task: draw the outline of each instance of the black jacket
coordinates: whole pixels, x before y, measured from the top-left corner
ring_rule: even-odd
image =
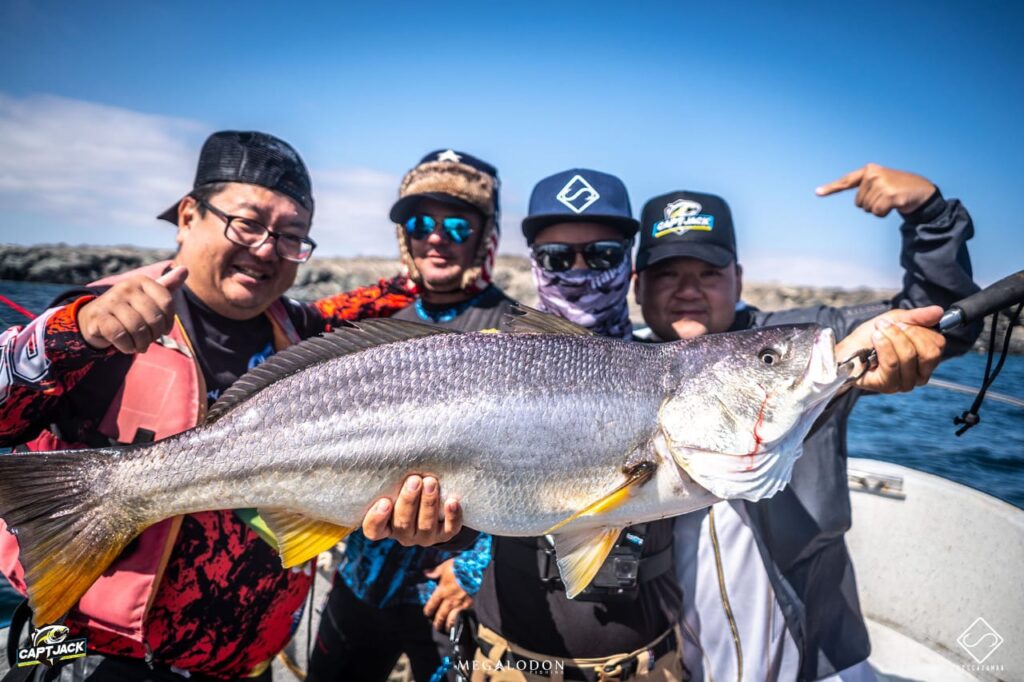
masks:
[[[803,454],[796,462],[790,484],[774,497],[746,505],[753,531],[788,626],[801,652],[800,680],[814,680],[866,660],[871,650],[858,599],[853,568],[843,536],[851,526],[851,511],[846,469],[847,457],[846,433],[848,417],[862,392],[853,389],[833,402],[805,441]],[[945,201],[939,192],[906,219],[901,228],[902,242],[900,261],[905,271],[902,291],[891,301],[844,308],[821,306],[767,313],[751,308],[739,312],[731,330],[786,324],[814,322],[835,329],[837,340],[846,336],[860,323],[895,307],[910,308],[932,305],[946,306],[980,289],[973,281],[966,241],[973,236],[973,221],[959,200]],[[947,335],[946,357],[966,352],[980,333],[980,324]]]

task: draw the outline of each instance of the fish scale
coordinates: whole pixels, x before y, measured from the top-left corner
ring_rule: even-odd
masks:
[[[408,473],[432,473],[444,481],[445,491],[463,501],[466,523],[473,526],[476,511],[494,506],[523,520],[522,529],[505,527],[504,531],[539,532],[548,520],[579,503],[572,494],[523,496],[521,487],[548,490],[550,477],[559,477],[584,490],[615,487],[627,457],[653,430],[662,393],[642,386],[658,386],[668,357],[646,364],[638,379],[634,347],[594,338],[605,349],[597,354],[578,351],[571,337],[535,336],[529,338],[440,335],[398,345],[386,345],[327,362],[278,382],[213,424],[160,443],[182,462],[203,459],[217,479],[242,480],[262,468],[289,469],[292,473],[268,479],[253,489],[233,493],[221,485],[191,489],[191,495],[180,496],[176,485],[166,499],[170,513],[185,513],[217,503],[229,506],[277,506],[325,513],[340,525],[357,523],[371,500],[393,489]],[[309,484],[333,488],[332,504],[320,497],[311,505],[304,490]],[[466,467],[472,470],[490,469],[491,478],[483,483],[461,472]],[[418,376],[444,377],[424,395]],[[149,499],[164,483],[155,481],[150,489],[139,489],[139,498]],[[338,395],[338,387],[347,387],[341,407],[324,396]],[[533,361],[547,369],[537,372],[522,371]],[[647,357],[659,358],[655,348],[639,347]],[[521,437],[530,432],[548,434],[544,440]],[[495,521],[480,514],[481,530]],[[312,422],[327,428],[297,428]],[[166,476],[179,478],[172,466]],[[544,510],[544,521],[534,520]]]

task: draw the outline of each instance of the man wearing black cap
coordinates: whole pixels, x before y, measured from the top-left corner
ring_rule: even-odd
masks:
[[[324,611],[310,667],[309,681],[386,680],[400,654],[407,653],[416,680],[429,681],[448,652],[448,634],[461,610],[468,608],[479,586],[482,570],[489,558],[490,537],[481,533],[471,548],[459,554],[432,547],[406,546],[412,544],[431,544],[410,536],[399,542],[388,537],[388,526],[403,525],[397,509],[394,518],[370,514],[362,532],[353,533],[346,541],[346,551]],[[490,280],[499,238],[499,181],[495,167],[467,153],[450,149],[428,153],[403,179],[389,218],[395,223],[402,263],[417,291],[414,303],[393,317],[466,331],[498,328],[513,302]],[[412,499],[421,490],[437,495],[438,483],[432,476],[408,478],[399,499]],[[437,510],[422,515],[431,529],[436,524]],[[416,517],[407,520],[417,526]]]
[[[27,443],[27,450],[48,450],[149,441],[169,436],[201,423],[208,405],[238,377],[276,351],[344,320],[391,314],[412,301],[399,278],[308,305],[282,297],[316,246],[309,235],[314,206],[309,175],[299,155],[286,143],[265,133],[224,131],[211,135],[202,148],[193,190],[159,217],[176,224],[178,251],[173,259],[99,281],[67,294],[25,328],[12,328],[0,336],[1,443]],[[287,643],[312,581],[310,569],[283,570],[277,551],[261,538],[266,528],[253,510],[226,510],[187,515],[146,529],[66,617],[73,636],[86,636],[89,656],[72,663],[64,674],[94,680],[269,679],[269,662]],[[23,593],[24,583],[15,536],[0,531],[0,568]],[[439,524],[418,534],[426,542],[448,539]]]
[[[553,558],[553,547],[547,538],[494,537],[492,561],[485,572],[476,605],[478,650],[473,667],[472,680],[530,681],[555,677],[550,671],[558,671],[566,679],[617,679],[682,680],[677,624],[681,615],[681,593],[672,571],[672,521],[659,521],[626,528],[592,585],[573,599],[568,599]],[[630,251],[639,223],[633,218],[626,188],[617,177],[595,170],[577,168],[557,173],[538,182],[530,196],[529,213],[521,227],[531,249],[531,261],[538,288],[540,308],[606,336],[629,339],[631,332],[627,295],[632,270]]]
[[[922,177],[870,164],[817,191],[821,195],[859,186],[856,205],[881,217],[896,209],[904,216],[901,262],[906,270],[903,290],[891,301],[848,308],[821,306],[770,313],[740,305],[742,278],[729,206],[718,196],[693,192],[674,192],[651,199],[642,210],[640,247],[637,257],[636,296],[655,341],[772,325],[813,322],[834,328],[839,358],[873,346],[878,351],[880,369],[866,376],[851,390],[834,400],[805,443],[788,486],[775,496],[758,502],[726,502],[676,519],[676,569],[685,595],[684,662],[697,679],[819,679],[833,675],[842,680],[874,679],[865,661],[870,648],[857,597],[853,571],[843,538],[851,523],[846,471],[846,421],[860,393],[906,391],[925,382],[941,357],[965,351],[977,337],[977,328],[946,337],[927,329],[938,321],[942,308],[976,291],[965,242],[973,235],[972,220],[958,200],[946,201],[934,185]]]

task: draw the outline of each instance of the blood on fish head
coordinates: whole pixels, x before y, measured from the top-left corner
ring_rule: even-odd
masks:
[[[774,494],[788,482],[802,440],[825,405],[845,381],[845,375],[837,371],[833,330],[811,325],[797,325],[712,335],[677,343],[670,381],[674,384],[658,418],[676,464],[714,494],[726,498],[758,499]]]

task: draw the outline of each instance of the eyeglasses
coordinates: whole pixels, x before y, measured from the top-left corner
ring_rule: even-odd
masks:
[[[631,241],[601,240],[583,244],[549,243],[535,244],[532,249],[535,261],[541,269],[550,272],[562,272],[571,269],[576,259],[576,254],[581,254],[588,268],[595,270],[609,270],[619,266],[626,257]]]
[[[467,241],[472,234],[474,228],[466,218],[450,216],[441,220],[442,234],[455,244],[461,244]],[[405,223],[406,234],[413,239],[418,241],[428,238],[437,228],[438,222],[434,217],[427,215],[417,215],[409,218]]]
[[[203,200],[197,200],[198,203],[225,222],[224,236],[232,243],[254,249],[260,247],[273,237],[275,244],[275,250],[278,256],[285,260],[301,263],[308,261],[317,244],[310,238],[273,231],[256,220],[227,214]]]

